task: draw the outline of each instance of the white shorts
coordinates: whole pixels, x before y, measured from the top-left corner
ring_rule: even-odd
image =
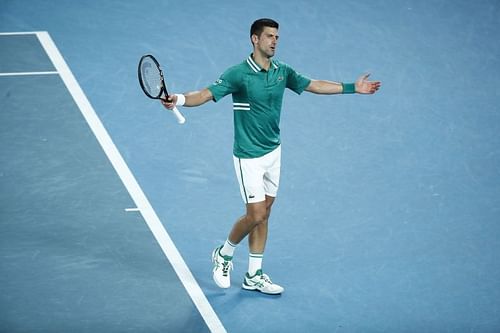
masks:
[[[265,196],[276,197],[279,185],[281,160],[281,146],[278,146],[275,150],[261,157],[245,159],[233,156],[234,164],[237,177],[239,182],[241,195],[243,200],[246,204],[265,201]]]

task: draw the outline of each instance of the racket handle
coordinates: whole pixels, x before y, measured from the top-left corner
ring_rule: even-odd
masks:
[[[185,118],[177,108],[177,107],[173,106],[175,107],[171,110],[177,119],[177,120],[179,124],[184,124],[186,120],[185,119]]]

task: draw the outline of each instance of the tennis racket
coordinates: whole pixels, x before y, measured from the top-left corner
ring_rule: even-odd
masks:
[[[164,75],[159,63],[153,56],[148,54],[141,57],[138,67],[138,77],[141,88],[148,97],[154,99],[161,99],[166,101],[169,95],[167,89],[164,79]],[[183,124],[185,121],[184,117],[175,106],[172,110],[179,124]]]

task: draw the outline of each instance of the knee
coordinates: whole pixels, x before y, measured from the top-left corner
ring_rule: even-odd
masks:
[[[267,224],[269,215],[268,215],[267,211],[262,211],[264,212],[256,212],[246,216],[248,217],[248,218],[252,225],[256,226],[262,224]]]

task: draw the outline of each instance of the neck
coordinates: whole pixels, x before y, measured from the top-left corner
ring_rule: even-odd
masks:
[[[271,62],[271,58],[270,58],[259,53],[254,51],[252,54],[252,57],[253,59],[259,66],[267,71],[269,69]]]

